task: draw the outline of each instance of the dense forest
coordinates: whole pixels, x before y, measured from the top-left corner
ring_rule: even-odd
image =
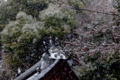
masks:
[[[120,15],[120,0],[65,0],[0,0],[0,60],[0,80],[11,80],[19,75],[17,71],[19,69],[21,69],[21,73],[28,69],[40,60],[42,54],[49,49],[49,40],[52,39],[54,45],[59,47],[63,51],[64,51],[67,56],[70,55],[73,60],[73,69],[75,73],[76,73],[80,80],[119,80],[120,78],[119,73],[120,75]]]

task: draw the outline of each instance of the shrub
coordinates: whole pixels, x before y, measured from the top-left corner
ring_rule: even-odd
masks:
[[[79,77],[80,77],[81,80],[115,80],[120,79],[119,73],[120,75],[120,69],[119,67],[120,63],[120,59],[119,61],[120,55],[119,50],[116,49],[114,54],[110,53],[105,56],[107,57],[103,57],[101,53],[97,53],[91,56],[88,56],[83,59],[82,67],[79,69],[78,69],[80,73]],[[99,58],[102,57],[104,58]]]

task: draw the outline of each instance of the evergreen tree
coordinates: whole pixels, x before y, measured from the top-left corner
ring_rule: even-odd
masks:
[[[12,67],[16,67],[21,66],[24,64],[22,63],[29,64],[33,64],[37,62],[39,60],[42,53],[42,52],[46,50],[45,47],[48,44],[44,45],[43,46],[43,42],[44,38],[51,36],[56,37],[62,37],[64,34],[69,33],[75,28],[76,23],[75,18],[76,12],[73,10],[72,10],[70,5],[65,5],[61,3],[59,7],[58,4],[59,3],[53,3],[52,0],[48,2],[45,2],[48,0],[43,0],[37,1],[33,0],[15,0],[15,2],[14,2],[11,0],[10,1],[6,3],[8,8],[5,9],[10,11],[6,12],[8,15],[2,18],[10,22],[6,25],[1,34],[1,40],[3,44],[3,47],[8,53],[6,57],[6,62]],[[3,22],[4,24],[4,21]]]

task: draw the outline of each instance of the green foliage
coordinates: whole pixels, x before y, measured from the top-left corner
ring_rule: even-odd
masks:
[[[116,3],[114,7],[116,10],[116,12],[115,12],[118,16],[120,13],[120,0],[115,0],[116,2]],[[114,17],[114,21],[115,20],[117,26],[120,25],[120,21],[119,17]]]
[[[13,21],[9,22],[9,23],[4,29],[1,34],[1,39],[5,50],[9,51],[10,52],[8,58],[7,56],[10,65],[12,66],[15,65],[19,64],[17,62],[17,61],[19,62],[16,57],[20,58],[20,60],[21,58],[23,62],[26,61],[26,56],[23,54],[29,54],[25,52],[27,51],[23,51],[27,49],[28,49],[28,44],[32,44],[36,43],[37,40],[41,38],[42,37],[38,34],[39,32],[40,31],[41,31],[43,27],[42,27],[42,23],[40,22],[38,22],[31,17],[33,16],[27,15],[23,12],[20,12],[16,17],[16,21]],[[40,24],[41,26],[39,26]],[[14,63],[16,64],[13,64]]]
[[[115,50],[115,51],[114,55],[113,53],[109,53],[105,58],[99,58],[103,56],[102,55],[101,53],[97,53],[91,56],[88,56],[83,59],[85,63],[84,62],[83,68],[82,68],[79,70],[80,74],[80,76],[79,74],[81,80],[119,80],[120,78],[119,73],[120,75],[120,67],[119,69],[120,61],[120,55],[119,50]]]
[[[38,44],[39,41],[43,39],[43,38],[47,36],[51,36],[51,35],[55,37],[55,36],[60,37],[74,29],[75,25],[75,18],[72,18],[75,16],[68,17],[69,13],[66,14],[62,17],[57,16],[57,14],[52,15],[54,16],[48,16],[44,18],[46,19],[41,19],[41,22],[35,19],[30,15],[28,15],[24,12],[19,12],[16,17],[16,21],[10,21],[8,25],[4,28],[1,34],[1,40],[3,44],[4,49],[8,51],[9,51],[9,53],[6,58],[9,65],[12,66],[19,66],[23,63],[20,62],[26,63],[30,62],[29,61],[27,56],[32,54],[34,54],[29,52],[29,51],[31,47],[30,46]],[[41,55],[40,53],[39,55]]]
[[[17,18],[15,18],[17,14],[19,11],[23,11],[27,13],[29,15],[33,15],[31,16],[36,17],[36,20],[39,14],[39,10],[40,11],[46,8],[48,3],[47,4],[46,0],[8,0],[8,1],[1,4],[0,9],[0,15],[1,13],[0,18],[0,24],[5,24],[9,22],[10,20],[14,20]]]
[[[75,11],[71,10],[70,7],[66,7],[61,5],[62,6],[58,6],[54,4],[50,3],[48,6],[48,8],[40,12],[39,17],[40,20],[45,22],[45,27],[48,28],[52,28],[56,30],[56,29],[60,29],[61,31],[65,30],[65,31],[69,32],[75,28],[76,23],[75,18],[75,13],[76,15]]]
[[[69,5],[71,5],[75,7],[76,9],[81,8],[85,7],[84,6],[84,4],[82,0],[68,0]]]
[[[65,32],[67,31],[67,32],[70,32],[70,29],[73,30],[75,28],[75,21],[70,20],[69,18],[65,17],[64,18],[57,18],[58,17],[52,16],[52,17],[49,17],[44,20],[45,21],[45,25],[44,25],[46,28],[51,28],[55,30],[60,30],[60,32],[64,31],[65,30]],[[65,26],[65,25],[69,25],[69,26]],[[66,30],[65,30],[66,29]]]

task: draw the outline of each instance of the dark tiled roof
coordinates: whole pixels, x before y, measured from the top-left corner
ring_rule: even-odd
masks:
[[[39,67],[38,64],[39,62],[25,72],[15,79],[16,80],[28,80],[26,79],[31,80],[33,80],[34,77],[34,80],[80,80],[78,78],[72,70],[70,66],[69,66],[67,61],[62,59],[58,59],[60,60],[55,60],[53,64],[50,65],[50,66],[43,70],[39,73],[37,73],[36,68]]]
[[[78,78],[72,70],[68,64],[66,60],[61,59],[54,65],[55,66],[46,73],[45,74],[44,76],[39,76],[38,74],[39,78],[38,80],[80,80]],[[36,80],[37,80],[37,79],[36,78]]]
[[[33,75],[33,74],[37,72],[36,69],[37,67],[41,66],[41,61],[38,62],[33,66],[29,69],[16,78],[13,80],[24,80],[28,78]]]

